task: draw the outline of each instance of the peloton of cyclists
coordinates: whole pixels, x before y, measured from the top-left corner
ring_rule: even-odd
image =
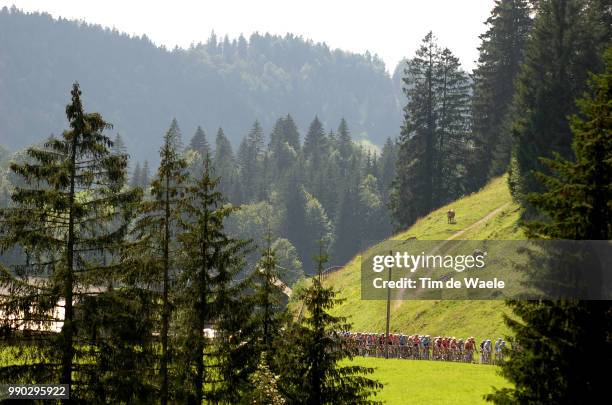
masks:
[[[471,336],[465,339],[450,337],[423,335],[408,335],[396,333],[390,333],[387,341],[385,333],[349,332],[342,332],[337,335],[346,340],[347,345],[356,355],[365,356],[383,357],[387,355],[392,358],[409,359],[417,359],[466,362],[475,362],[474,353],[480,353],[480,362],[484,364],[497,364],[503,360],[506,349],[506,342],[499,337],[493,345],[490,339],[482,340],[478,348],[475,338]]]

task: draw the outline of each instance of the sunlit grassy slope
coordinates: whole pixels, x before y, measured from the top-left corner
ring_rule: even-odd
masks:
[[[353,364],[375,368],[375,372],[371,377],[383,383],[384,387],[374,399],[382,401],[386,404],[402,404],[461,405],[484,404],[483,395],[493,392],[492,387],[501,388],[509,386],[509,383],[499,376],[497,367],[484,365],[446,362],[422,361],[358,357],[353,360]]]
[[[435,211],[420,220],[407,230],[394,235],[391,239],[403,239],[415,237],[421,240],[444,240],[449,238],[473,240],[493,239],[502,240],[523,239],[524,235],[517,224],[521,208],[511,200],[505,176],[493,180],[479,192],[465,197]],[[395,332],[427,334],[434,335],[473,336],[479,338],[495,338],[509,333],[501,316],[508,311],[503,301],[436,301],[394,300],[391,306],[391,330]],[[360,254],[342,269],[327,276],[325,281],[326,285],[333,285],[344,302],[334,308],[332,312],[337,315],[347,316],[352,323],[354,331],[383,332],[385,327],[386,301],[361,301],[360,284]],[[456,211],[456,223],[447,225],[446,212],[450,207]]]

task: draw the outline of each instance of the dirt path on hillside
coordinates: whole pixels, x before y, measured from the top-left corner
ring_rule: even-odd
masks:
[[[445,240],[447,241],[454,240],[461,236],[466,232],[475,228],[487,222],[500,213],[500,212],[512,203],[508,202],[495,209],[479,220],[467,227],[463,229],[458,231]]]
[[[447,244],[450,241],[457,239],[467,232],[486,223],[499,214],[503,210],[511,204],[509,201],[493,210],[477,221],[462,229],[456,232],[450,236],[445,240],[439,244],[434,247],[428,254],[433,254],[443,249]],[[402,300],[406,289],[401,289],[397,291],[396,297],[394,300],[393,309],[398,309],[402,304]]]

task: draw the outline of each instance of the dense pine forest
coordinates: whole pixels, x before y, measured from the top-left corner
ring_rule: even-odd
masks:
[[[146,36],[134,37],[103,27],[63,19],[55,20],[49,14],[24,13],[14,8],[3,8],[0,15],[0,143],[15,151],[63,129],[62,117],[65,91],[77,78],[87,92],[90,108],[103,111],[116,130],[124,136],[128,152],[139,160],[149,159],[157,163],[157,144],[170,119],[175,116],[185,130],[193,131],[199,124],[212,135],[221,125],[232,143],[238,144],[256,118],[268,133],[278,117],[291,113],[300,130],[305,131],[315,115],[329,128],[335,128],[343,117],[350,123],[354,136],[378,144],[397,134],[401,108],[383,62],[374,55],[349,53],[290,34],[283,37],[262,33],[237,38],[217,37],[214,33],[207,39],[203,38],[187,49],[166,49],[156,46]]]
[[[0,383],[70,383],[72,399],[86,403],[130,403],[323,404],[374,403],[382,385],[372,378],[373,369],[349,364],[355,352],[339,334],[351,329],[350,320],[329,314],[339,302],[333,289],[321,281],[328,269],[346,264],[359,251],[411,225],[435,209],[480,189],[492,178],[508,172],[508,188],[521,208],[521,225],[531,239],[609,240],[612,234],[612,140],[611,136],[612,8],[609,0],[497,0],[480,38],[478,66],[470,73],[433,32],[424,33],[417,51],[404,60],[391,79],[377,57],[350,54],[296,37],[254,34],[248,39],[211,38],[186,50],[157,48],[146,37],[135,38],[107,29],[4,8],[0,14],[0,93],[8,99],[0,107],[0,188]],[[604,375],[593,362],[605,362],[612,353],[612,310],[609,301],[530,300],[507,303],[515,315],[507,318],[516,349],[500,367],[513,387],[496,390],[486,398],[497,403],[595,403],[608,392]],[[298,313],[289,311],[288,300],[299,303]],[[400,81],[402,96],[392,83]]]

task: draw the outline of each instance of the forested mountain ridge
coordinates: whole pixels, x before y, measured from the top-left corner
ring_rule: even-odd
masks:
[[[343,116],[351,125],[356,139],[366,138],[381,146],[388,136],[396,135],[400,121],[400,109],[396,92],[381,60],[368,54],[362,55],[331,49],[324,43],[316,43],[291,35],[283,37],[256,33],[250,37],[231,40],[213,35],[205,42],[186,49],[169,50],[155,45],[146,37],[133,37],[115,30],[64,19],[57,20],[46,14],[25,14],[15,8],[0,10],[0,143],[16,150],[43,139],[51,133],[62,131],[65,89],[76,80],[88,91],[87,108],[104,111],[117,132],[122,134],[129,152],[137,159],[156,158],[159,138],[172,117],[176,117],[186,131],[191,132],[200,124],[209,135],[221,126],[236,146],[254,120],[258,119],[267,134],[278,116],[291,113],[302,133],[316,114],[325,126],[335,126]]]

